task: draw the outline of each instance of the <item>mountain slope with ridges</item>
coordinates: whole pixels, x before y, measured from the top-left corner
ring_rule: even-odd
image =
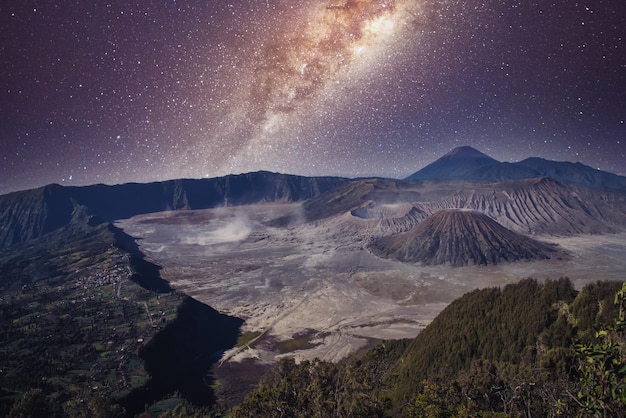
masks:
[[[67,225],[78,211],[105,221],[112,221],[142,214],[171,210],[204,209],[216,207],[278,201],[289,202],[310,199],[349,180],[335,177],[306,177],[265,172],[257,172],[210,179],[185,179],[143,184],[133,183],[112,186],[98,185],[79,187],[65,187],[58,185],[50,185],[37,189],[11,193],[0,197],[0,249],[31,240]]]
[[[443,210],[432,215],[408,232],[375,240],[370,247],[373,253],[382,257],[396,259],[404,262],[421,263],[428,265],[449,264],[453,266],[488,264],[494,264],[524,260],[547,259],[556,255],[557,251],[553,246],[540,242],[505,228],[486,215],[476,212],[456,210]]]
[[[333,225],[331,227],[343,233],[367,238],[385,236],[407,231],[438,211],[449,209],[461,209],[484,213],[508,229],[527,235],[569,236],[583,234],[617,233],[626,229],[626,193],[615,190],[601,190],[569,184],[564,184],[548,178],[535,178],[493,183],[480,181],[436,180],[397,182],[388,190],[383,189],[385,183],[379,182],[377,191],[363,190],[343,209],[351,211],[345,216],[336,217],[337,211],[327,206],[325,215]],[[352,187],[350,183],[331,192],[341,194],[340,189]]]
[[[22,242],[28,241],[55,230],[69,223],[77,206],[66,189],[59,185],[53,184],[41,188],[0,196],[0,249]]]
[[[492,184],[467,184],[457,190],[451,191],[444,198],[422,204],[432,212],[442,209],[466,209],[482,212],[495,219],[505,227],[527,234],[570,235],[584,233],[612,233],[623,229],[626,224],[626,194],[616,191],[601,191],[584,187],[564,184],[549,178],[538,178],[511,181]]]

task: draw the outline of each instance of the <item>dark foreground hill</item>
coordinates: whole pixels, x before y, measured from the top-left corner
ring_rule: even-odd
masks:
[[[486,215],[477,212],[457,210],[442,210],[432,215],[407,232],[377,239],[369,246],[372,252],[382,257],[395,259],[405,262],[433,265],[449,264],[453,266],[494,264],[524,260],[549,259],[558,252],[555,247],[530,238],[505,228]]]
[[[261,383],[231,415],[235,417],[270,416],[279,408],[288,416],[476,417],[601,416],[622,416],[626,406],[626,350],[623,331],[610,330],[616,323],[620,306],[624,307],[626,296],[620,282],[597,282],[577,292],[567,278],[542,284],[529,279],[503,288],[476,290],[453,302],[423,331],[411,341],[387,341],[346,364],[334,364],[321,361],[304,362],[297,365],[290,359],[281,360]],[[596,329],[609,329],[596,339]]]
[[[94,223],[75,213],[72,220],[63,227],[0,252],[0,389],[0,416],[5,416],[12,407],[19,410],[22,400],[31,407],[38,405],[42,408],[14,416],[119,416],[124,408],[128,417],[143,412],[145,407],[174,393],[199,405],[211,405],[215,402],[209,370],[222,351],[233,346],[237,339],[242,319],[221,314],[187,296],[173,291],[160,276],[159,267],[143,259],[133,239],[109,223]]]

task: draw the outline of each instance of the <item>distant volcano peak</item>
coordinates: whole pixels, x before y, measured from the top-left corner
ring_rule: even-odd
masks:
[[[489,156],[485,154],[470,146],[461,146],[453,149],[440,158],[453,159],[487,159],[496,162],[498,161]]]
[[[482,167],[494,166],[500,164],[500,162],[470,146],[461,146],[454,149],[421,170],[408,177],[409,180],[444,179],[465,179],[470,178],[476,170]]]
[[[553,161],[537,157],[531,157],[518,162],[500,162],[470,146],[462,146],[453,149],[435,161],[418,171],[407,177],[406,180],[476,180],[492,182],[547,177],[563,183],[623,191],[626,190],[626,177],[595,169],[579,162]]]

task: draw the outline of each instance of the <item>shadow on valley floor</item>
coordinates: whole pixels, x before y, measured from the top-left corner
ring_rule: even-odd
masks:
[[[213,388],[214,379],[209,369],[221,358],[223,352],[236,344],[243,320],[239,318],[222,314],[210,307],[186,295],[178,308],[176,318],[157,334],[140,350],[139,355],[143,361],[145,370],[150,376],[150,380],[143,386],[134,390],[121,401],[128,416],[133,416],[144,411],[146,405],[153,404],[176,392],[183,398],[197,406],[213,406],[217,401]],[[160,274],[161,267],[146,260],[134,238],[114,226],[110,226],[114,232],[118,246],[130,254],[130,262],[134,272],[132,280],[144,288],[157,293],[168,293],[173,290]]]
[[[175,392],[179,392],[181,396],[197,406],[211,406],[217,401],[212,388],[213,379],[210,375],[211,366],[218,361],[225,350],[235,345],[243,319],[222,314],[212,308],[199,302],[192,298],[186,297],[178,310],[177,318],[156,335],[141,351],[140,355],[151,378],[145,386],[130,393],[121,403],[126,409],[128,417],[144,411],[145,404],[152,404]]]

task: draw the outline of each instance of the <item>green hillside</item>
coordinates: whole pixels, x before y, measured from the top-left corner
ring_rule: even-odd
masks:
[[[626,354],[620,309],[625,304],[621,282],[598,282],[576,291],[569,280],[563,278],[541,284],[531,278],[505,287],[473,291],[452,303],[421,333],[412,341],[389,341],[375,348],[362,357],[345,364],[335,364],[319,361],[296,363],[288,359],[279,362],[260,384],[233,413],[233,417],[270,416],[392,416],[445,417],[618,416],[626,405]]]

